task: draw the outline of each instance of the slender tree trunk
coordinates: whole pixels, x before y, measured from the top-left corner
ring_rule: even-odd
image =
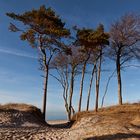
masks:
[[[44,121],[46,118],[46,105],[47,97],[47,93],[48,79],[48,72],[49,74],[48,66],[46,66],[46,68],[44,80],[44,91],[43,104],[43,115]]]
[[[68,114],[69,109],[68,104],[68,91],[69,87],[68,76],[68,66],[66,66],[66,87],[65,94],[66,100],[66,104],[67,116]]]
[[[102,98],[101,108],[102,108],[104,104],[104,100],[108,90],[109,84],[111,79],[114,75],[116,71],[115,69],[112,74],[109,76],[106,86],[104,94]]]
[[[101,71],[102,57],[102,50],[100,53],[100,57],[99,61],[98,70],[96,73],[96,91],[95,104],[95,111],[97,112],[98,111],[98,107],[99,95],[100,81]]]
[[[119,105],[122,105],[122,88],[121,75],[121,69],[120,58],[118,55],[116,63],[117,74],[118,84],[118,93]]]
[[[68,92],[68,88],[66,84],[65,95],[65,107],[68,114],[69,107],[68,109],[68,98],[67,100]]]
[[[85,74],[86,66],[87,62],[85,62],[83,66],[82,73],[81,83],[80,86],[80,94],[79,103],[78,110],[80,113],[81,109],[82,97],[83,89],[83,85]]]
[[[68,114],[69,116],[69,111],[67,99],[66,94],[67,94],[66,91],[67,93],[66,87],[64,87],[63,92],[63,97],[65,105],[65,107],[67,115],[68,121],[69,119]]]
[[[66,92],[65,90],[66,97],[66,101],[68,101],[68,83],[66,86]]]
[[[88,93],[87,104],[86,111],[90,110],[89,109],[90,96],[91,92],[92,85],[94,74],[96,69],[96,65],[94,65],[91,76],[89,88]]]
[[[72,99],[73,95],[74,81],[74,68],[72,68],[71,77],[70,84],[70,88],[69,101],[69,113],[68,117],[69,121],[71,121],[72,107]]]
[[[98,86],[98,80],[97,71],[96,74],[96,89],[95,102],[95,110],[97,113],[98,107],[98,95],[99,91],[97,90],[99,90],[98,88],[99,84]]]
[[[69,120],[69,112],[68,99],[68,83],[67,82],[69,81],[66,81],[65,85],[63,87],[63,98],[65,103],[65,107],[67,115],[67,119]],[[67,77],[66,80],[68,80]]]

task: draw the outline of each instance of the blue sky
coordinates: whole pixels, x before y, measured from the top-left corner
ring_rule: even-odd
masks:
[[[12,12],[21,13],[25,11],[30,10],[34,8],[39,8],[43,3],[47,7],[51,6],[55,10],[57,14],[61,16],[67,27],[70,28],[75,25],[82,27],[86,27],[95,28],[99,23],[103,23],[105,25],[105,29],[108,30],[112,22],[124,14],[130,12],[140,13],[140,0],[76,0],[23,0],[25,1],[17,0],[0,0],[0,51],[0,103],[18,102],[22,102],[26,103],[33,104],[41,108],[42,106],[43,84],[43,80],[41,77],[42,72],[38,70],[39,67],[37,59],[37,54],[36,50],[31,48],[27,43],[20,40],[18,34],[9,32],[8,30],[8,26],[11,21],[5,14],[7,12]],[[140,85],[139,87],[140,79],[140,69],[136,68],[130,68],[122,72],[123,88],[123,97],[125,102],[135,102],[140,100]],[[62,96],[59,95],[63,93],[59,85],[54,79],[50,78],[49,81],[49,86],[47,107],[49,119],[55,118],[56,115],[58,119],[64,117],[64,108]],[[116,76],[111,81],[105,102],[106,105],[115,104],[117,103],[117,87]],[[102,75],[101,91],[101,95],[104,93],[104,89],[106,84],[107,78],[110,72],[104,72]],[[78,79],[75,83],[75,89],[74,98],[73,102],[76,108],[77,103],[77,99],[79,94],[79,83]],[[84,99],[86,99],[86,94],[89,78],[87,75],[84,91]],[[91,101],[90,108],[92,109],[94,106],[94,86],[93,88]],[[110,65],[106,64],[105,65],[113,70],[114,65],[113,61]],[[83,110],[85,107],[85,101],[83,101]]]

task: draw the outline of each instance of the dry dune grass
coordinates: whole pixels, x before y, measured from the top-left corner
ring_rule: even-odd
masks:
[[[73,118],[73,120],[76,120],[73,126],[75,129],[80,127],[82,128],[83,126],[89,129],[90,127],[91,129],[85,133],[82,137],[85,140],[129,140],[140,140],[140,103],[136,103],[134,104],[125,104],[121,106],[115,106],[103,108],[101,110],[100,108],[98,112],[91,111],[93,112],[85,112],[77,113]],[[89,121],[84,121],[87,120]]]
[[[37,107],[30,105],[25,104],[9,103],[10,104],[0,105],[0,127],[20,127],[25,125],[25,126],[29,124],[32,126],[31,124],[34,124],[34,126],[36,125],[45,124],[45,120],[44,122],[41,111]]]
[[[92,116],[97,114],[100,115],[109,115],[114,114],[118,115],[118,117],[123,115],[121,114],[130,114],[129,117],[133,116],[133,114],[139,114],[140,112],[140,103],[134,103],[132,104],[124,104],[120,106],[118,105],[116,105],[108,107],[101,108],[97,111],[99,112],[91,111],[85,111],[78,113],[77,113],[73,116],[72,120],[76,122],[77,121],[78,121],[82,118],[88,116]]]
[[[36,107],[32,105],[28,105],[23,103],[19,104],[20,103],[10,103],[2,105],[0,103],[0,109],[9,110],[9,109],[13,109],[21,111],[27,111],[36,110],[37,108]]]

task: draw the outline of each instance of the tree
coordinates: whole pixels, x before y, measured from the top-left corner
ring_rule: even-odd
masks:
[[[103,107],[104,103],[105,96],[106,96],[109,85],[110,82],[116,71],[116,69],[110,74],[112,75],[109,75],[106,86],[105,87],[105,91],[103,97],[102,96],[101,108]]]
[[[69,82],[69,78],[70,74],[69,67],[68,56],[63,53],[61,53],[56,56],[55,57],[52,62],[51,65],[52,69],[55,69],[57,73],[56,75],[54,74],[49,74],[53,77],[60,83],[63,89],[63,96],[65,107],[68,118],[68,120],[70,120],[69,116],[68,115],[69,115],[69,111],[68,98]]]
[[[109,45],[109,34],[105,32],[104,31],[104,27],[101,23],[97,28],[96,30],[95,37],[96,37],[96,41],[98,49],[98,55],[99,57],[97,65],[96,78],[96,96],[95,107],[95,111],[99,110],[98,109],[99,93],[100,83],[101,73],[102,65],[102,61],[105,51],[103,50],[105,50],[107,45]]]
[[[89,109],[90,98],[92,85],[93,84],[93,80],[96,70],[97,70],[96,66],[97,60],[98,62],[98,57],[93,55],[92,60],[91,58],[91,63],[93,66],[91,75],[90,80],[89,88],[88,91],[87,102],[86,111],[90,110]],[[96,57],[97,57],[97,58],[96,59]]]
[[[82,74],[80,88],[80,92],[79,105],[78,110],[81,111],[82,93],[83,89],[83,85],[85,73],[86,67],[87,64],[89,59],[90,59],[91,55],[94,55],[93,65],[94,65],[92,72],[90,83],[88,94],[87,106],[87,110],[88,110],[90,94],[91,90],[92,83],[93,79],[93,74],[94,76],[95,70],[96,66],[97,66],[98,66],[98,75],[96,81],[96,105],[95,109],[97,112],[98,106],[98,102],[99,88],[100,76],[101,70],[102,56],[104,47],[109,44],[108,37],[109,39],[109,34],[104,32],[104,28],[102,24],[100,24],[97,28],[96,30],[83,28],[84,29],[77,29],[76,27],[77,33],[77,38],[76,42],[81,48],[80,50],[83,54],[83,63]],[[95,61],[96,60],[96,65],[95,67]],[[96,55],[96,58],[95,57]]]
[[[122,100],[122,86],[121,71],[122,67],[125,63],[129,62],[134,59],[134,55],[136,52],[138,46],[136,45],[139,43],[140,39],[140,16],[139,16],[132,14],[127,14],[123,16],[119,19],[119,20],[113,23],[110,30],[111,42],[110,48],[109,55],[116,63],[117,76],[118,84],[118,93],[119,105],[122,105],[123,101]]]
[[[79,68],[81,61],[81,56],[80,52],[79,52],[77,47],[72,45],[71,47],[70,45],[71,53],[72,51],[71,55],[66,55],[65,53],[61,53],[59,54],[55,57],[54,58],[51,64],[51,67],[55,69],[57,72],[56,76],[53,74],[51,74],[61,85],[63,89],[63,97],[65,105],[66,113],[67,111],[68,120],[71,121],[72,113],[74,114],[75,112],[74,107],[73,109],[72,101],[74,89],[74,84],[76,75],[79,74]]]
[[[79,67],[81,63],[81,54],[79,52],[78,48],[76,46],[72,46],[71,48],[72,50],[72,54],[73,55],[69,56],[68,60],[69,58],[70,72],[70,81],[69,96],[69,112],[68,117],[69,115],[69,120],[71,120],[72,114],[72,110],[74,115],[75,110],[74,112],[74,110],[72,105],[72,101],[74,88],[75,77],[78,73],[79,75]]]
[[[81,109],[82,99],[83,91],[83,87],[85,75],[87,64],[88,61],[90,57],[90,53],[87,52],[83,57],[85,59],[83,61],[82,74],[80,86],[80,92],[79,96],[80,94],[79,103],[78,110],[80,113]]]
[[[85,62],[83,66],[83,73],[85,73],[85,65],[86,65],[88,60],[89,60],[91,54],[95,56],[93,61],[93,65],[95,66],[95,59],[96,61],[96,65],[97,67],[93,67],[92,72],[90,83],[89,91],[88,95],[88,99],[90,97],[90,93],[93,79],[94,71],[95,73],[95,68],[97,68],[96,77],[96,98],[95,109],[97,112],[98,107],[99,89],[101,73],[101,68],[103,53],[103,51],[106,45],[110,44],[109,43],[108,38],[109,40],[109,34],[104,32],[104,27],[101,23],[97,28],[96,30],[91,29],[87,29],[83,28],[83,29],[78,31],[78,41],[81,43],[79,44],[85,48],[83,49],[87,57],[84,58],[86,58],[84,62]],[[83,74],[81,82],[81,87],[83,87],[83,82],[84,74]],[[79,102],[79,109],[81,105],[80,103],[82,102],[80,101]],[[82,94],[80,94],[80,99],[81,100],[82,96]],[[89,102],[89,99],[86,101]],[[88,104],[90,103],[86,103]],[[88,106],[90,105],[86,105]]]
[[[84,29],[79,30],[81,29],[75,29],[77,30],[76,39],[76,43],[78,47],[79,45],[79,50],[81,54],[82,58],[81,56],[82,60],[81,58],[81,64],[83,65],[82,69],[82,73],[80,85],[79,101],[78,110],[80,113],[81,109],[82,99],[83,91],[83,87],[85,75],[87,65],[88,61],[90,58],[91,53],[91,49],[90,46],[89,46],[83,42],[83,38],[85,38],[90,30],[91,29],[87,29],[83,28]]]
[[[70,34],[69,30],[63,27],[66,25],[61,20],[55,13],[51,8],[47,8],[46,10],[45,6],[41,6],[38,10],[33,10],[23,13],[24,14],[7,13],[7,17],[8,16],[15,20],[19,21],[24,24],[20,27],[25,27],[22,29],[18,28],[17,26],[11,23],[9,29],[14,32],[18,32],[22,33],[20,35],[21,40],[27,41],[33,48],[37,48],[39,50],[41,58],[40,59],[41,68],[44,72],[44,89],[43,108],[43,116],[45,120],[46,104],[47,96],[48,82],[49,70],[49,66],[53,56],[58,52],[63,51],[69,52],[67,50],[67,48],[63,42],[62,43],[61,38],[65,38],[69,36]]]

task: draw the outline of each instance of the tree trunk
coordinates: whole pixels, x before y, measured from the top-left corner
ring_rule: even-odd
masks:
[[[67,113],[67,117],[69,121],[69,113],[67,112],[69,112],[68,99],[68,91],[69,87],[68,78],[68,67],[66,65],[66,84],[65,82],[66,87],[65,94],[66,102],[65,106]]]
[[[98,111],[98,107],[99,95],[100,81],[101,70],[102,56],[102,50],[100,53],[100,57],[99,61],[98,70],[96,73],[96,91],[95,104],[95,111],[97,112]]]
[[[96,68],[96,65],[94,65],[91,76],[89,89],[88,92],[87,104],[86,111],[90,110],[89,109],[89,105],[90,99],[91,90],[93,79]]]
[[[67,85],[65,93],[66,97],[66,101],[65,106],[67,113],[67,118],[69,121],[69,111],[68,98],[68,87]]]
[[[121,75],[121,68],[120,61],[120,57],[117,57],[116,66],[117,72],[118,86],[118,93],[119,105],[122,105],[122,88]]]
[[[67,97],[66,93],[67,95],[66,91],[67,93],[66,87],[63,87],[63,97],[66,111],[68,120],[69,120],[68,114],[69,116],[69,110],[67,100],[67,98],[66,95]]]
[[[68,117],[69,121],[71,121],[71,117],[72,107],[72,99],[73,95],[74,81],[74,68],[72,68],[71,77],[70,84],[70,88],[69,101],[69,112]]]
[[[111,75],[109,77],[106,85],[104,94],[102,98],[101,109],[103,107],[104,103],[105,96],[106,96],[109,85],[111,79],[114,75],[116,71],[116,68]]]
[[[82,70],[82,75],[80,87],[80,96],[79,101],[78,112],[82,111],[81,110],[82,97],[83,89],[83,84],[85,75],[85,71],[87,62],[85,62]]]
[[[46,118],[46,105],[47,97],[47,93],[48,79],[48,72],[49,74],[48,66],[46,66],[45,78],[44,76],[45,80],[44,78],[44,91],[43,104],[43,117],[45,121]]]

